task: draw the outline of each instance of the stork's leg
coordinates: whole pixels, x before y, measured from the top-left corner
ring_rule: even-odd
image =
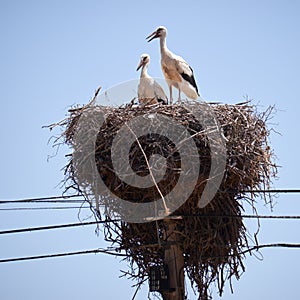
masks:
[[[170,104],[171,106],[173,101],[172,94],[172,85],[169,85],[170,97]]]
[[[179,94],[178,98],[178,102],[181,102],[181,91],[182,90],[178,89],[179,92],[177,93]]]

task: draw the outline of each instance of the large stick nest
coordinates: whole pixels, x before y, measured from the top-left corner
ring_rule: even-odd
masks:
[[[111,156],[112,143],[118,131],[136,117],[149,114],[160,114],[171,118],[186,128],[196,144],[201,162],[196,186],[186,202],[172,213],[180,218],[171,220],[175,226],[176,242],[183,254],[186,273],[199,293],[199,299],[207,299],[210,283],[216,281],[221,295],[226,280],[234,276],[238,278],[244,269],[243,260],[245,251],[248,247],[248,238],[242,216],[245,203],[255,206],[255,197],[259,195],[252,190],[268,189],[272,177],[276,175],[276,168],[272,161],[272,154],[268,142],[269,133],[266,124],[272,110],[271,107],[263,113],[257,113],[256,108],[248,102],[239,105],[209,104],[209,108],[213,111],[219,124],[226,147],[226,165],[224,175],[220,186],[212,201],[202,209],[197,206],[208,178],[211,165],[211,149],[203,127],[192,114],[188,113],[183,104],[164,106],[134,107],[130,105],[119,107],[87,106],[71,109],[69,117],[60,124],[65,126],[64,141],[72,147],[72,155],[66,170],[66,189],[72,187],[78,192],[85,195],[93,205],[93,209],[99,219],[111,220],[104,225],[105,238],[120,250],[125,251],[132,268],[126,273],[141,282],[148,276],[150,266],[163,264],[165,249],[168,245],[168,222],[163,220],[141,223],[133,223],[112,220],[124,213],[115,200],[114,195],[131,202],[149,202],[161,198],[161,194],[167,195],[176,185],[180,171],[180,157],[174,144],[167,139],[152,133],[139,138],[130,149],[129,158],[132,169],[141,176],[149,175],[148,163],[152,154],[158,154],[167,158],[166,174],[157,186],[142,189],[130,186],[121,180],[114,171]],[[97,135],[92,162],[96,162],[96,168],[105,184],[113,194],[108,194],[99,188],[94,175],[82,166],[82,162],[88,159],[83,148],[90,138]],[[75,137],[79,122],[84,116],[89,110],[88,121],[79,123],[84,133],[79,141]],[[99,127],[96,116],[100,110],[105,112],[106,121]],[[98,195],[99,201],[96,206],[88,194]],[[78,173],[85,174],[81,178]]]

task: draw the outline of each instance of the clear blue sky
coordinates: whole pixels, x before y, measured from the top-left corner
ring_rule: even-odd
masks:
[[[279,166],[279,179],[274,182],[274,188],[300,188],[299,175],[299,155],[300,61],[300,5],[298,0],[222,1],[118,1],[19,1],[0,1],[0,54],[1,116],[0,120],[1,140],[0,199],[11,199],[62,194],[59,184],[63,178],[62,167],[66,164],[65,155],[68,149],[62,148],[58,155],[47,162],[47,156],[53,154],[53,149],[46,143],[52,134],[41,126],[63,119],[70,105],[88,102],[99,84],[105,89],[124,81],[137,78],[139,74],[135,71],[141,53],[148,52],[153,58],[148,72],[153,76],[161,77],[158,40],[146,44],[145,37],[161,24],[168,28],[168,45],[171,50],[182,56],[192,65],[201,94],[206,100],[230,103],[240,102],[246,94],[260,105],[262,110],[271,105],[276,105],[278,111],[271,125],[282,135],[274,134],[270,138]],[[73,299],[131,299],[134,292],[129,281],[123,278],[119,279],[119,269],[126,269],[126,264],[115,258],[99,254],[92,255],[13,263],[0,265],[0,298],[7,300],[28,299],[32,300]],[[231,295],[227,286],[223,299],[295,299],[299,293],[299,250],[279,249],[262,250],[264,260],[260,261],[254,257],[248,257],[245,262],[246,272],[238,282],[234,281],[235,294]],[[105,246],[101,233],[97,238],[92,227],[0,236],[0,259],[12,257],[91,249]],[[73,222],[77,222],[77,210],[63,211],[0,211],[0,230]],[[291,242],[300,242],[299,221],[265,220],[261,222],[260,243]],[[279,195],[273,214],[300,214],[300,195]],[[259,213],[272,213],[258,199]],[[146,299],[147,283],[136,299]],[[251,230],[255,229],[254,222],[247,222]],[[190,292],[189,299],[196,299]]]

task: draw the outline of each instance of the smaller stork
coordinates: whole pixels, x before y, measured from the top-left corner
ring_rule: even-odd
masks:
[[[147,71],[149,63],[150,63],[150,56],[147,54],[142,54],[141,57],[140,62],[136,70],[137,71],[141,68],[142,68],[140,78],[140,82],[138,86],[138,98],[140,103],[145,105],[146,104],[150,105],[153,104],[159,103],[166,104],[168,103],[166,94],[165,93],[162,87],[150,76],[149,75]]]
[[[167,48],[166,41],[167,30],[164,26],[160,26],[151,34],[146,38],[149,42],[156,38],[160,39],[161,65],[163,73],[168,84],[170,92],[170,104],[172,104],[172,88],[173,86],[178,89],[179,93],[179,100],[181,100],[181,91],[183,91],[186,96],[194,100],[196,100],[199,96],[198,90],[194,76],[192,68],[188,64],[183,58],[173,53]]]

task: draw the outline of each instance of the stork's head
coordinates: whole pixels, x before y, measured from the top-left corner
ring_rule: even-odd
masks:
[[[143,66],[149,63],[150,62],[150,58],[149,54],[142,54],[140,60],[139,64],[136,70],[137,71]]]
[[[167,33],[167,29],[163,26],[159,26],[153,33],[149,35],[146,39],[148,39],[148,43],[149,42],[154,39],[156,38],[160,38],[165,37]]]

